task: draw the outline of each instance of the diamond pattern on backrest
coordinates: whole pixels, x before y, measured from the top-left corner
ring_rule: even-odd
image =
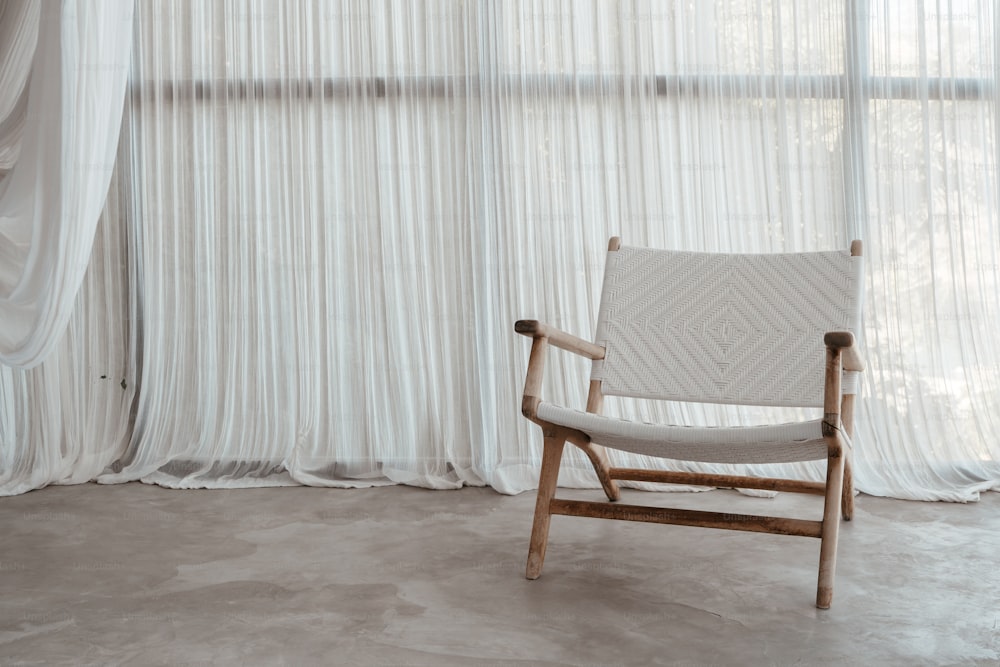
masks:
[[[848,251],[783,254],[721,254],[669,251],[624,247],[609,253],[595,341],[607,349],[605,360],[593,363],[592,379],[601,380],[604,394],[644,398],[753,405],[822,406],[825,360],[823,333],[846,330],[859,334],[863,282],[861,257],[852,257]]]

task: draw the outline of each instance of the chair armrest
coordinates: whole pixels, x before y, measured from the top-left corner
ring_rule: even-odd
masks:
[[[548,343],[563,349],[594,360],[603,359],[605,355],[605,349],[587,341],[535,320],[520,320],[515,323],[515,332],[533,338],[522,400],[522,414],[533,421],[537,421],[537,409],[540,402],[541,389]]]
[[[595,344],[536,320],[520,320],[515,323],[515,332],[527,336],[535,338],[547,338],[548,342],[557,347],[594,360],[604,359],[605,349]]]
[[[843,370],[864,371],[864,364],[854,345],[855,339],[851,332],[844,331],[828,332],[823,336],[826,349],[826,368],[825,375],[823,433],[826,437],[837,436],[834,440],[829,440],[832,456],[835,448],[840,448],[840,439],[838,434],[842,428],[841,412],[842,408],[842,396],[841,387]]]
[[[827,332],[824,337],[824,343],[829,348],[840,350],[842,362],[842,366],[844,370],[861,372],[865,370],[865,364],[860,354],[855,346],[855,338],[853,333],[847,331]]]

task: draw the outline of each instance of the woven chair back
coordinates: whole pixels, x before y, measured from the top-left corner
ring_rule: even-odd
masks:
[[[594,363],[591,379],[600,380],[605,395],[728,404],[815,407],[823,406],[825,359],[823,336],[827,331],[850,331],[859,336],[864,282],[862,259],[844,251],[779,254],[717,254],[622,247],[608,254],[595,342],[607,348],[605,359]],[[854,377],[844,377],[844,393],[856,393]]]

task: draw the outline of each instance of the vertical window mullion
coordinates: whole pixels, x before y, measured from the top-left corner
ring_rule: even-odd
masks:
[[[867,187],[868,159],[868,118],[869,94],[871,89],[870,50],[870,0],[846,0],[845,23],[845,65],[843,97],[844,101],[843,166],[846,216],[851,238],[866,238],[869,205]]]
[[[991,74],[992,78],[986,81],[982,81],[980,88],[981,92],[980,99],[987,99],[992,96],[996,100],[1000,87],[1000,7],[993,6],[992,11],[993,66]],[[1000,198],[1000,103],[994,101],[993,108],[993,115],[994,169],[995,176],[992,183],[995,193],[994,197]],[[997,247],[994,243],[993,248]]]

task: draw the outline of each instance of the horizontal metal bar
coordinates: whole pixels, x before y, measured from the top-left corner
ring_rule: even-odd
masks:
[[[622,468],[611,468],[610,473],[611,479],[658,483],[664,483],[733,488],[755,489],[825,495],[825,483],[819,482],[775,478],[739,476],[733,475]]]
[[[667,524],[694,526],[810,537],[821,537],[822,522],[787,518],[713,512],[583,501],[553,499],[550,503],[549,510],[551,514]]]
[[[556,94],[568,96],[591,96],[597,94],[653,96],[670,98],[701,97],[735,99],[842,99],[847,91],[844,75],[672,75],[640,76],[584,74],[580,75],[555,75],[537,74],[524,76],[510,75],[308,77],[282,79],[266,78],[240,79],[130,80],[130,93],[133,103],[151,99],[163,102],[178,100],[198,101],[257,98],[380,98],[400,96],[423,97],[479,97],[485,88],[507,96],[535,96]],[[909,99],[978,100],[992,99],[996,86],[993,80],[982,78],[929,78],[872,76],[862,79],[866,96],[873,99]]]
[[[876,76],[864,78],[865,92],[869,99],[919,99],[969,101],[992,99],[995,94],[996,86],[994,80],[981,78],[901,77],[883,77]]]

